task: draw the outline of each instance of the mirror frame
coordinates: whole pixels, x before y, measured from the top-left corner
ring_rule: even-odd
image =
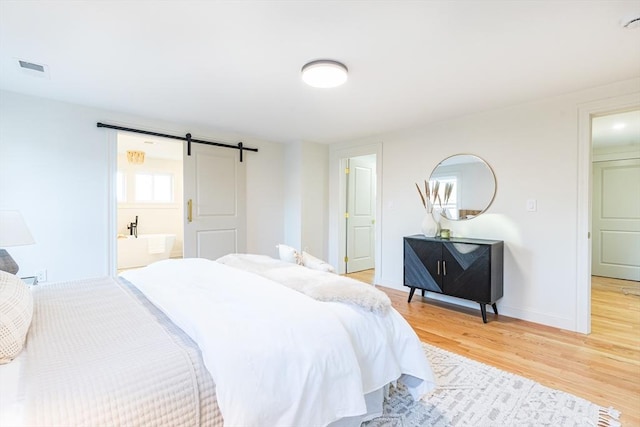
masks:
[[[485,165],[491,173],[493,180],[494,186],[493,193],[489,201],[483,209],[476,215],[472,217],[468,218],[460,218],[456,219],[450,218],[445,215],[446,209],[441,209],[440,216],[450,221],[464,221],[471,220],[478,217],[489,209],[495,199],[498,187],[497,180],[495,172],[489,163],[483,158],[475,154],[467,153],[458,153],[449,156],[440,161],[433,169],[429,177],[429,182],[433,181],[433,174],[442,164],[448,160],[458,156],[471,156],[477,159]]]

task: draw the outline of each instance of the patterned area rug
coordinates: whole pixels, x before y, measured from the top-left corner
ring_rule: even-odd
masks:
[[[437,389],[428,396],[415,402],[405,387],[400,384],[396,387],[391,386],[389,398],[385,402],[383,416],[364,423],[362,427],[414,427],[433,426],[437,427],[458,426],[554,426],[619,426],[619,412],[611,408],[603,408],[579,397],[543,386],[536,382],[460,356],[427,344],[423,343],[426,354],[431,363],[438,385]]]

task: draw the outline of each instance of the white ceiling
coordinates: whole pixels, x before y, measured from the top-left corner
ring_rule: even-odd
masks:
[[[40,96],[279,142],[311,141],[329,143],[383,133],[483,110],[505,106],[640,76],[640,30],[622,29],[620,19],[640,13],[640,1],[550,1],[83,1],[22,1],[0,0],[0,89]],[[306,62],[325,57],[343,62],[350,70],[348,83],[336,89],[315,89],[302,84],[299,71]],[[18,58],[48,66],[48,78],[36,78],[17,67]]]

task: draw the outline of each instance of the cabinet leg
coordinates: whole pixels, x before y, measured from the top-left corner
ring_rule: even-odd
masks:
[[[486,305],[482,303],[478,303],[480,304],[481,312],[483,320],[483,323],[487,323],[486,306]]]
[[[408,299],[408,303],[410,303],[413,296],[416,288],[411,286],[409,295]]]
[[[498,315],[498,313],[496,303],[493,303],[492,306],[493,310],[496,315]]]
[[[425,296],[425,289],[421,289],[422,298],[423,297]]]

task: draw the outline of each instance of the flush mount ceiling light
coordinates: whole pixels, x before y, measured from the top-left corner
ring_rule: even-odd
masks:
[[[302,80],[310,86],[318,88],[330,88],[339,86],[346,82],[348,70],[344,64],[333,60],[317,60],[308,63],[302,67]]]

